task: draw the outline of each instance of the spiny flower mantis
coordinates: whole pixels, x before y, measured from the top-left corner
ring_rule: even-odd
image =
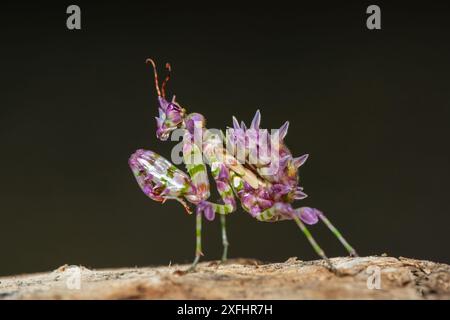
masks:
[[[155,85],[159,103],[156,135],[159,140],[166,141],[174,130],[180,129],[184,132],[182,155],[188,174],[183,172],[166,159],[152,151],[139,149],[129,158],[129,164],[138,183],[144,193],[152,199],[163,203],[169,199],[179,201],[189,213],[193,213],[189,204],[196,206],[196,246],[195,257],[190,270],[194,270],[203,254],[201,238],[202,224],[202,215],[208,220],[214,220],[217,213],[220,217],[223,247],[222,261],[226,260],[229,245],[226,232],[226,216],[237,209],[236,197],[240,202],[242,208],[258,221],[273,222],[284,220],[293,220],[304,234],[318,255],[326,261],[329,267],[333,269],[330,261],[312,236],[305,224],[312,225],[321,220],[338,239],[352,256],[357,256],[356,252],[319,209],[307,207],[293,208],[292,203],[296,200],[301,200],[307,196],[299,184],[298,170],[308,158],[308,154],[294,158],[284,142],[288,130],[289,122],[284,123],[271,139],[261,139],[267,136],[267,129],[260,129],[261,115],[257,110],[249,128],[233,116],[233,125],[227,136],[227,148],[223,147],[223,132],[218,134],[207,129],[205,117],[198,113],[188,113],[173,97],[171,101],[166,100],[166,85],[170,78],[171,65],[166,63],[168,73],[160,87],[155,62],[149,58],[146,63],[151,63],[153,67]],[[220,203],[210,202],[210,187],[207,171],[208,165],[221,199]],[[241,146],[241,157],[236,156],[236,146]]]

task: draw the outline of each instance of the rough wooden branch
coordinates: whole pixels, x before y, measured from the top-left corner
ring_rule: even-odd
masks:
[[[285,262],[265,264],[252,259],[234,259],[225,264],[214,262],[206,262],[200,263],[196,272],[186,274],[187,265],[101,270],[78,269],[71,266],[63,266],[53,272],[0,278],[0,298],[7,299],[450,299],[450,265],[404,258],[370,256],[358,258],[333,258],[332,262],[338,270],[337,274],[330,272],[322,260],[305,262],[292,258]],[[377,270],[380,271],[381,289],[369,289],[367,282],[369,275],[375,281]],[[77,289],[76,273],[77,269],[81,273],[80,289]],[[375,286],[377,281],[371,282]]]

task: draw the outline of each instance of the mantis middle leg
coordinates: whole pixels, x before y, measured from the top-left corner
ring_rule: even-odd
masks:
[[[212,174],[217,186],[220,195],[224,203],[220,204],[214,203],[206,200],[210,197],[209,185],[206,166],[203,161],[202,153],[196,144],[187,136],[183,148],[183,155],[185,164],[193,185],[197,191],[194,197],[187,199],[197,204],[196,242],[196,252],[194,260],[190,270],[194,270],[202,254],[201,249],[201,216],[203,213],[208,220],[213,220],[216,213],[220,214],[223,248],[222,261],[226,261],[229,243],[226,233],[226,226],[225,215],[235,211],[236,207],[236,202],[231,187],[228,183],[229,175],[228,170],[225,166],[221,165],[218,160],[214,158],[210,159]],[[216,170],[220,164],[223,169]]]
[[[293,219],[305,236],[310,243],[317,255],[321,257],[327,264],[331,270],[335,270],[334,267],[322,248],[318,244],[308,229],[298,216],[295,213],[293,214],[291,209],[280,206],[275,205],[270,208],[263,211],[256,216],[256,219],[261,221],[272,222],[282,220]]]
[[[229,244],[226,229],[226,215],[235,211],[236,209],[236,202],[233,191],[232,187],[230,184],[230,173],[228,168],[215,157],[217,156],[209,154],[209,159],[211,166],[211,172],[216,184],[218,192],[224,204],[211,203],[214,211],[220,215],[221,229],[222,237],[223,251],[221,261],[224,262],[228,259],[227,258]]]

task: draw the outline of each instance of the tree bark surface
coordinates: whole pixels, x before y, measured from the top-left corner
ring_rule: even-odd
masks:
[[[341,257],[331,259],[336,271],[330,271],[322,260],[312,261],[301,261],[293,257],[282,263],[264,263],[251,259],[233,259],[223,264],[216,261],[199,263],[196,272],[185,272],[189,265],[177,265],[153,267],[93,270],[78,266],[63,266],[51,272],[5,277],[0,278],[0,299],[450,299],[450,265],[400,257],[370,256],[357,258]],[[376,289],[378,274],[380,287]]]

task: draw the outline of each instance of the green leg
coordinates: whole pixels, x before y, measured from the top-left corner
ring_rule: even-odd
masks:
[[[293,218],[310,243],[317,254],[324,260],[325,260],[331,270],[335,270],[334,266],[333,266],[328,258],[312,236],[308,229],[306,227],[297,216],[293,215]]]
[[[220,177],[222,165],[217,159],[214,153],[210,154],[206,154],[206,155],[211,166],[211,172],[216,183],[220,183],[220,189],[218,186],[218,190],[224,204],[213,203],[208,201],[208,203],[212,205],[214,212],[219,214],[221,216],[222,236],[222,240],[224,249],[222,259],[222,261],[227,260],[228,242],[226,234],[225,219],[224,215],[231,213],[236,209],[234,196],[232,188],[228,180]],[[209,198],[209,185],[207,171],[205,164],[202,160],[202,153],[196,144],[189,142],[188,138],[183,147],[183,155],[185,163],[193,185],[199,190],[206,190],[208,191],[198,195],[204,201]],[[201,217],[197,217],[197,247],[196,256],[190,270],[194,270],[200,258],[201,252]],[[227,170],[228,175],[229,173],[227,168],[223,167],[223,170]]]
[[[228,259],[227,258],[229,244],[226,229],[226,215],[231,213],[236,210],[236,203],[232,187],[232,177],[231,173],[222,163],[218,161],[215,155],[210,155],[209,160],[211,164],[211,172],[214,179],[216,183],[218,191],[224,204],[217,204],[213,203],[214,211],[220,215],[221,229],[222,236],[223,252],[221,261],[224,262]],[[228,178],[222,177],[220,176],[221,170]]]
[[[358,255],[354,248],[349,244],[341,234],[325,216],[322,212],[321,214],[320,212],[319,217],[331,231],[338,239],[346,249],[352,257],[357,257]]]
[[[194,271],[198,263],[201,256],[203,255],[202,250],[201,240],[202,220],[202,214],[197,214],[196,217],[196,247],[195,258],[191,266],[188,271]]]
[[[226,216],[221,214],[220,216],[221,226],[222,237],[223,249],[222,262],[225,262],[227,259],[227,255],[229,244],[226,231]]]

